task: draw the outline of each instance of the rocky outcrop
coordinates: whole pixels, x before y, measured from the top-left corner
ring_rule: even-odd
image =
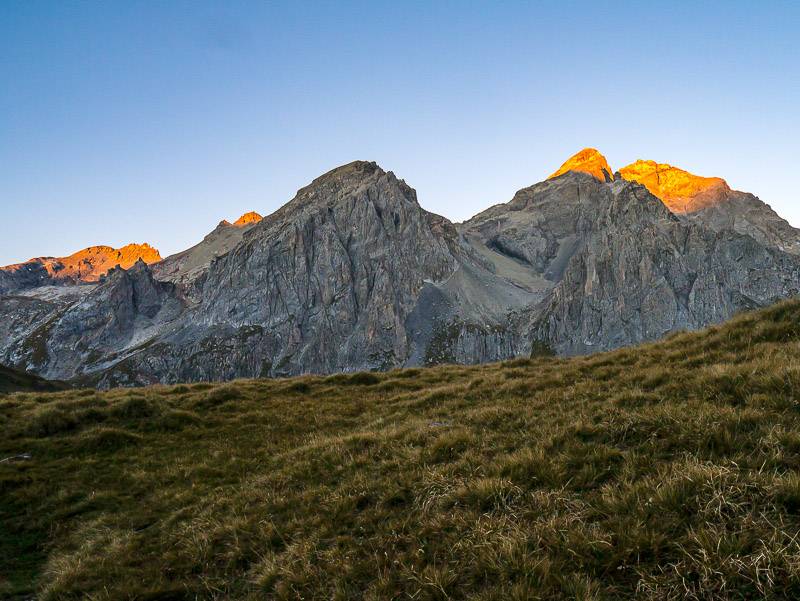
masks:
[[[693,213],[706,207],[719,204],[725,200],[730,190],[725,180],[715,177],[703,177],[694,175],[676,167],[649,160],[639,160],[619,170],[619,175],[624,179],[642,184],[655,196],[662,200],[671,212],[678,214]]]
[[[797,294],[800,287],[800,258],[776,241],[774,231],[745,224],[740,215],[766,214],[756,197],[741,201],[729,191],[724,202],[693,212],[675,212],[640,182],[607,177],[608,165],[595,150],[567,163],[576,167],[518,192],[509,203],[494,206],[460,225],[422,210],[412,187],[372,162],[354,162],[317,178],[278,211],[262,219],[247,217],[238,224],[222,223],[198,245],[149,267],[141,261],[129,269],[115,269],[95,285],[40,287],[0,298],[0,362],[48,377],[105,386],[334,372],[453,362],[470,363],[524,356],[552,349],[564,354],[586,353],[654,339],[674,330],[697,328],[726,319],[736,312]],[[796,230],[784,231],[788,241]]]
[[[35,258],[25,262],[0,268],[0,294],[6,294],[16,291],[48,285],[71,285],[96,282],[111,269],[117,266],[127,269],[140,260],[150,264],[162,260],[158,250],[146,244],[130,244],[118,249],[106,246],[95,246],[84,249],[66,257],[59,258],[47,257]]]

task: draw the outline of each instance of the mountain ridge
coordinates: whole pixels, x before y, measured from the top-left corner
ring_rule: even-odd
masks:
[[[800,255],[800,237],[797,230],[753,194],[732,189],[723,178],[699,176],[669,164],[639,159],[608,176],[611,169],[603,155],[593,148],[585,148],[568,159],[549,179],[560,176],[569,171],[587,173],[599,181],[607,182],[622,179],[642,184],[656,197],[660,199],[672,213],[698,222],[717,231],[731,229],[754,238],[765,244],[774,246],[792,254]]]
[[[96,283],[111,269],[117,266],[129,268],[140,259],[152,264],[161,260],[159,251],[147,243],[139,244],[132,243],[119,248],[102,245],[87,247],[66,257],[37,257],[21,263],[0,267],[0,294],[18,289],[39,287],[43,285],[62,284]]]
[[[192,297],[197,291],[197,282],[203,275],[206,269],[215,258],[225,254],[238,244],[247,232],[263,220],[262,216],[254,211],[245,213],[232,223],[223,219],[204,239],[188,249],[170,255],[154,265],[153,270],[156,277],[185,287],[187,296]]]

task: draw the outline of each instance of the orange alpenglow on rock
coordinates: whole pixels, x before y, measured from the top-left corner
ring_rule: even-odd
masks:
[[[258,212],[251,211],[244,214],[238,219],[232,224],[240,227],[251,224],[260,222],[263,218]]]
[[[637,182],[645,186],[652,194],[660,199],[674,213],[684,214],[693,212],[716,205],[725,200],[730,190],[725,180],[715,177],[705,177],[697,176],[668,164],[660,164],[653,161],[638,160],[632,164],[620,169],[619,173],[623,179]]]
[[[146,263],[151,264],[160,261],[162,258],[159,251],[155,248],[146,243],[141,244],[129,244],[118,249],[114,253],[120,265],[124,268],[130,267],[140,259]]]
[[[109,270],[117,266],[127,269],[132,266],[140,259],[149,264],[160,261],[161,257],[158,250],[146,244],[130,244],[117,249],[106,246],[93,246],[77,252],[68,257],[43,261],[45,267],[50,275],[56,279],[64,279],[71,278],[78,281],[89,282],[96,281]]]
[[[162,259],[158,250],[146,244],[130,244],[117,249],[107,246],[94,246],[81,250],[66,257],[45,257],[35,258],[23,263],[7,266],[0,269],[13,272],[23,270],[39,264],[53,281],[66,281],[92,283],[96,282],[111,269],[118,265],[125,269],[130,268],[140,259],[149,264],[156,263]]]
[[[587,173],[602,182],[608,182],[613,181],[613,172],[605,157],[594,148],[585,148],[574,155],[570,158],[555,172],[548,179],[557,177],[569,171]]]

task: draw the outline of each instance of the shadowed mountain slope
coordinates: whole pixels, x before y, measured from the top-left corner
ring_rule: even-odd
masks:
[[[36,391],[49,392],[67,389],[69,387],[65,384],[60,382],[47,380],[31,374],[0,365],[0,394],[21,391]]]

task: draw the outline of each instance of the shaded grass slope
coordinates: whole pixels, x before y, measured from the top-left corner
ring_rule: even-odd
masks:
[[[64,390],[68,388],[67,384],[57,381],[50,381],[29,373],[0,365],[0,394],[18,391],[53,391]]]
[[[464,599],[487,600],[558,599],[800,599],[800,302],[790,301],[698,333],[679,334],[659,343],[576,359],[536,358],[474,367],[448,366],[381,373],[152,387],[147,389],[13,394],[0,397],[0,458],[17,457],[0,463],[0,597],[48,599]]]

